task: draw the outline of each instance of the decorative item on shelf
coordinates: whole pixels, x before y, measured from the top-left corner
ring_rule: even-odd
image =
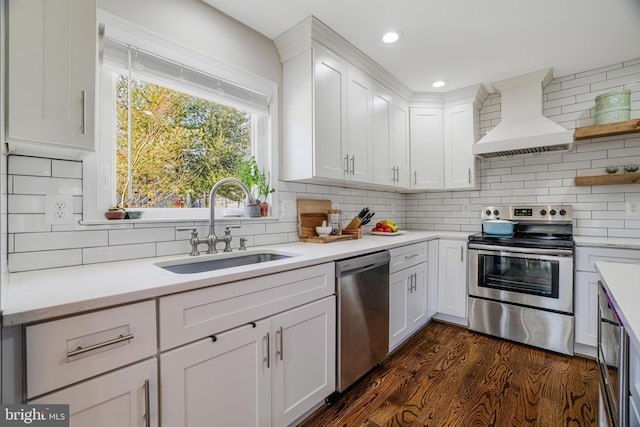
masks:
[[[629,165],[624,166],[624,170],[628,173],[634,173],[639,170],[637,169],[639,168],[638,165],[633,164],[629,164]]]
[[[596,125],[615,123],[625,121],[630,119],[630,95],[631,91],[628,89],[621,89],[623,90],[614,91],[600,95],[595,98],[596,108]]]
[[[327,237],[332,234],[333,227],[329,226],[328,227],[326,220],[323,220],[322,225],[320,226],[316,226],[315,228],[318,235],[318,236],[323,237]]]
[[[342,227],[341,222],[342,218],[342,214],[341,210],[336,208],[333,205],[332,208],[328,210],[328,215],[329,221],[328,225],[332,228],[331,234],[338,235],[342,234]]]
[[[120,220],[125,218],[127,214],[127,213],[124,209],[117,206],[114,206],[110,208],[104,213],[105,218],[109,220]]]
[[[126,219],[140,219],[143,215],[143,211],[127,211],[126,214]]]
[[[619,170],[620,169],[616,166],[609,166],[605,168],[605,171],[606,173],[611,175],[617,173]]]

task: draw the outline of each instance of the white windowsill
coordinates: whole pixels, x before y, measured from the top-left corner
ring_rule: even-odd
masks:
[[[209,218],[172,218],[166,217],[168,218],[133,219],[111,220],[104,219],[94,220],[82,220],[78,221],[79,224],[84,226],[107,225],[130,224],[177,223],[189,223],[200,222],[209,223]],[[216,217],[215,219],[216,223],[231,223],[240,221],[243,222],[276,222],[279,218],[271,216],[269,217]]]

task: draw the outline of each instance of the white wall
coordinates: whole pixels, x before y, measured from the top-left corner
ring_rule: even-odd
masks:
[[[576,142],[574,153],[547,155],[532,155],[503,159],[481,161],[479,190],[474,191],[434,192],[408,195],[407,202],[408,207],[407,222],[410,228],[429,230],[480,231],[479,213],[482,206],[524,203],[533,204],[564,203],[574,205],[574,233],[578,235],[640,238],[640,218],[626,217],[625,201],[640,201],[640,184],[575,187],[574,176],[604,175],[604,167],[611,165],[620,166],[631,163],[640,164],[640,136],[633,134],[628,136],[612,137]],[[595,124],[595,96],[619,88],[624,84],[640,80],[640,59],[554,79],[544,90],[543,113],[568,129]],[[486,100],[480,113],[481,131],[483,135],[500,121],[500,95],[492,95]],[[632,118],[640,118],[640,85],[629,85],[632,92]]]
[[[276,83],[281,87],[282,75],[282,68],[277,50],[273,41],[227,16],[200,0],[98,0],[98,8],[107,12],[154,31],[202,52],[221,61],[254,73]]]

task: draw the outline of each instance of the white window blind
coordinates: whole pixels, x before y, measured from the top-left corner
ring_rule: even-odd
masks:
[[[130,72],[133,77],[194,95],[208,98],[212,101],[227,105],[253,113],[267,113],[269,108],[269,96],[241,86],[207,73],[201,70],[196,70],[173,61],[112,39],[104,37],[102,47],[102,56],[103,64],[117,70]]]

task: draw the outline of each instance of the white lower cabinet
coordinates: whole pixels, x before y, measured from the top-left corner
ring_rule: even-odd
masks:
[[[112,372],[53,393],[40,398],[28,401],[29,404],[68,404],[70,412],[69,427],[158,427],[157,376],[157,360],[154,358],[149,360]]]
[[[607,261],[623,263],[640,263],[640,250],[600,247],[589,247],[577,246],[575,252],[575,266],[574,295],[575,335],[575,343],[587,347],[576,347],[575,351],[596,357],[598,318],[598,307],[597,303],[598,289],[598,275],[595,268],[595,261]]]
[[[453,316],[447,320],[466,324],[467,312],[467,242],[458,240],[449,240],[439,239],[438,276],[438,313],[442,315]]]
[[[286,426],[307,412],[335,390],[335,295],[262,320],[233,329],[162,354],[160,358],[162,423],[164,427],[214,425],[235,426]]]
[[[632,341],[629,346],[629,376],[628,380],[629,392],[629,427],[640,427],[640,354]]]
[[[389,350],[391,351],[404,341],[429,320],[428,311],[427,286],[427,242],[390,249],[391,257],[389,284]]]

